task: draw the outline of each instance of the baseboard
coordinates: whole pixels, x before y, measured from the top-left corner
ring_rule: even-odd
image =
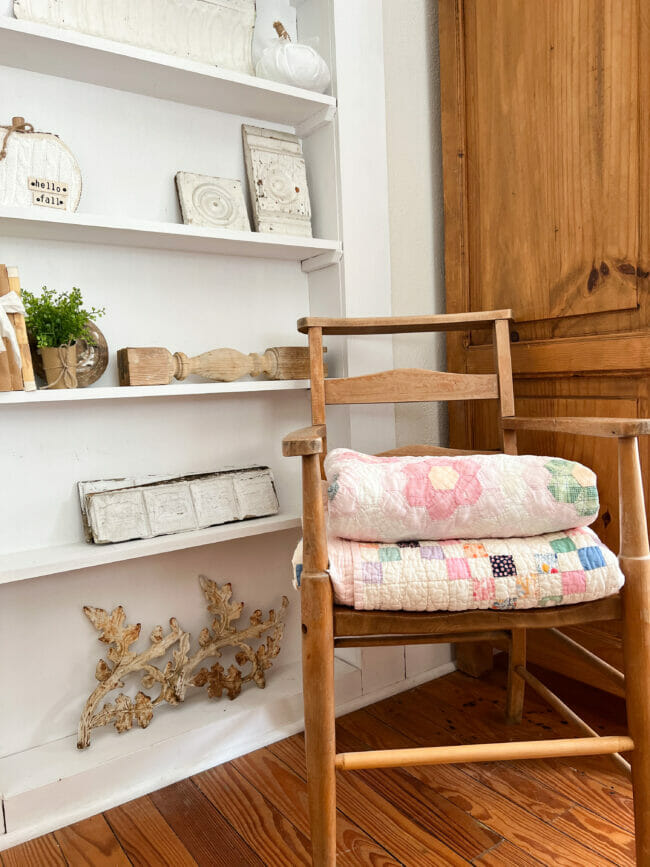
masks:
[[[298,663],[277,670],[264,691],[249,689],[234,702],[214,703],[200,701],[190,708],[170,709],[148,729],[129,732],[122,737],[111,731],[95,732],[95,741],[87,751],[78,751],[72,736],[0,760],[0,776],[6,832],[0,835],[0,851],[94,815],[299,732],[303,727],[300,667]],[[450,662],[367,694],[361,694],[361,671],[345,661],[336,659],[337,717],[451,672],[456,667]],[[125,742],[134,748],[124,753]]]

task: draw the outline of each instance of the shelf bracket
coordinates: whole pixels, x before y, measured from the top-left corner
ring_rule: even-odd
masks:
[[[322,127],[332,122],[336,115],[337,109],[336,105],[328,105],[323,108],[300,123],[295,126],[295,134],[301,138],[305,138],[311,135]]]
[[[340,250],[332,250],[301,261],[301,269],[303,273],[309,273],[326,268],[339,263],[342,257],[342,251]]]

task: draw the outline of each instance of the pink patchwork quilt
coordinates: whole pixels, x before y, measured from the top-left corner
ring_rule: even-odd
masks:
[[[563,459],[530,455],[515,456],[500,454],[491,455],[411,457],[375,457],[344,449],[334,449],[326,458],[325,469],[329,485],[328,525],[331,536],[370,542],[394,542],[424,539],[432,540],[530,537],[588,525],[597,517],[599,504],[595,473],[583,465]]]
[[[521,609],[570,604],[602,598],[617,592],[624,582],[616,557],[589,528],[582,527],[526,538],[493,538],[416,541],[391,543],[351,541],[334,537],[329,538],[329,571],[337,603],[363,610],[458,611],[473,609]],[[295,583],[299,586],[302,569],[302,542],[293,558]]]

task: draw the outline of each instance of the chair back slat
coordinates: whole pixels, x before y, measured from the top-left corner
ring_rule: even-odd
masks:
[[[443,401],[477,399],[499,399],[499,384],[497,375],[473,374],[460,374],[420,369],[396,369],[368,375],[348,378],[328,379],[324,381],[326,404],[368,404],[414,402]]]

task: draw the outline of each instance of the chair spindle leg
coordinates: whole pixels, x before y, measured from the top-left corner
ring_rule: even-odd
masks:
[[[650,553],[644,503],[643,486],[636,437],[619,438],[619,488],[621,520],[621,541],[619,559],[626,581],[623,591],[623,631],[626,699],[629,732],[634,742],[632,757],[632,777],[634,798],[636,855],[638,865],[650,865],[650,701],[648,695],[648,685],[650,681]]]
[[[509,650],[509,662],[508,673],[506,719],[509,724],[518,724],[522,720],[525,686],[525,681],[516,671],[518,666],[526,667],[526,630],[521,628],[511,630],[511,642]]]
[[[311,830],[313,867],[333,867],[336,862],[336,816],[334,662],[332,591],[329,577],[326,573],[308,574],[302,573],[301,580],[303,686],[305,722],[306,756]]]

